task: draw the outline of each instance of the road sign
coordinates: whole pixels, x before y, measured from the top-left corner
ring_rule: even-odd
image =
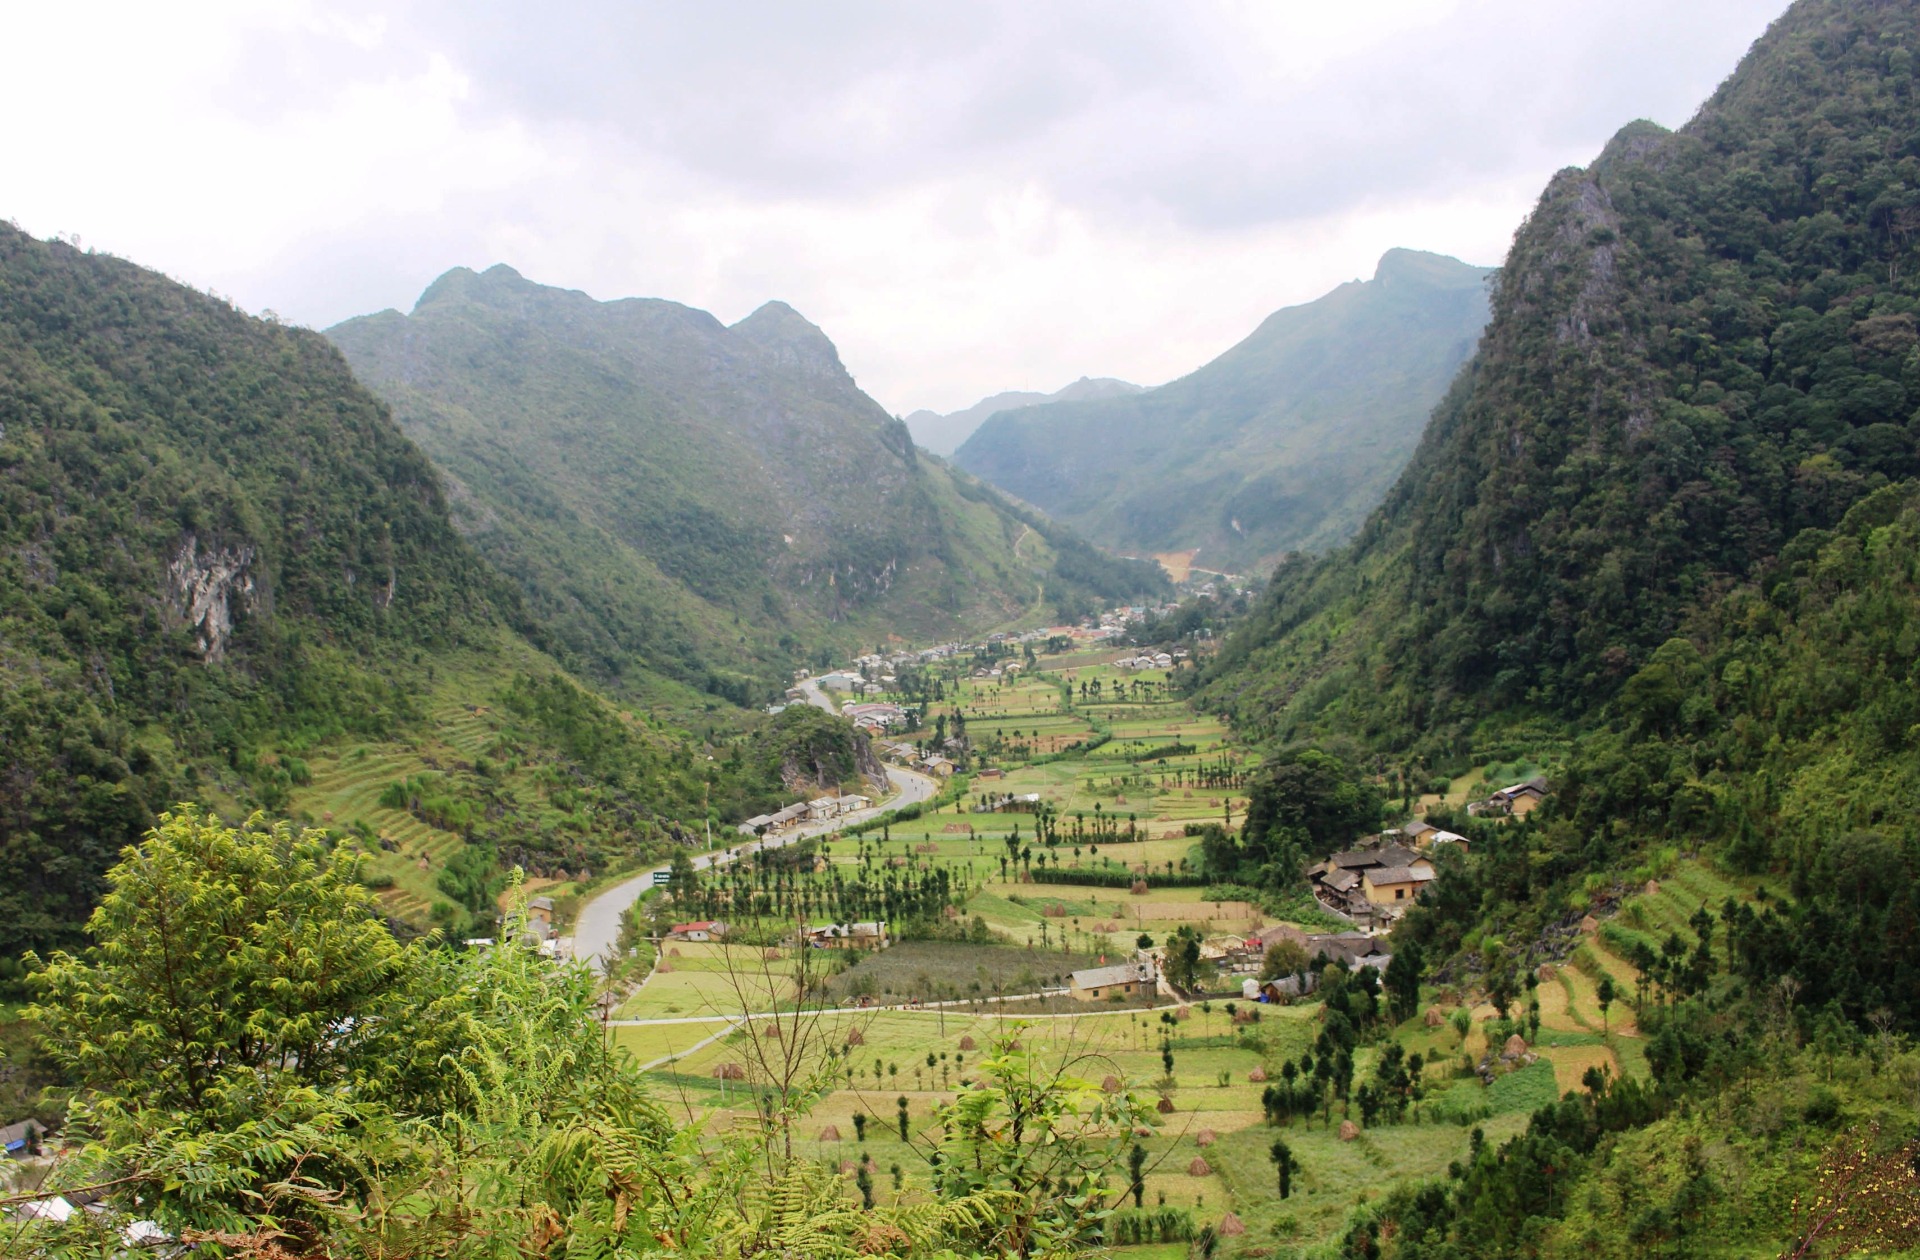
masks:
[[[671,875],[670,871],[664,870],[656,870],[651,873],[651,881],[654,886],[660,886],[667,885],[671,879]]]

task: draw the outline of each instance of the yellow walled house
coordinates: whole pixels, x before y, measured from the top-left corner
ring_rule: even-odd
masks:
[[[1158,989],[1153,965],[1149,962],[1133,962],[1076,971],[1070,976],[1070,994],[1076,1001],[1091,1002],[1120,998],[1150,997]]]
[[[1377,906],[1388,906],[1414,900],[1425,885],[1436,877],[1432,863],[1423,858],[1405,866],[1367,868],[1361,872],[1361,883],[1367,902]]]

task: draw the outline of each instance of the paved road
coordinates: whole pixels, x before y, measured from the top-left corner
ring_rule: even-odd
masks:
[[[938,791],[938,783],[928,776],[889,765],[886,771],[893,793],[876,807],[830,820],[803,825],[786,833],[694,855],[696,870],[732,862],[736,856],[784,846],[804,837],[834,832],[888,810],[930,799]],[[581,908],[573,932],[574,957],[590,961],[596,970],[604,971],[613,958],[624,913],[653,882],[653,873],[670,869],[666,864],[642,872],[601,892]],[[799,684],[808,692],[809,700],[834,713],[838,711],[810,678]],[[737,833],[729,831],[729,838],[738,838]]]

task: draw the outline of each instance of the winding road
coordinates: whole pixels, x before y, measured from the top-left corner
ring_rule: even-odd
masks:
[[[806,837],[831,833],[895,808],[928,800],[938,792],[938,781],[917,772],[889,766],[885,769],[893,793],[874,807],[813,824],[804,824],[788,832],[698,854],[692,859],[696,870],[711,869],[765,849],[779,848]],[[653,883],[655,874],[671,869],[664,864],[647,869],[601,892],[581,907],[573,931],[574,957],[589,961],[596,971],[605,972],[615,956],[622,920],[627,910]],[[812,677],[797,684],[811,703],[835,714],[839,710]]]

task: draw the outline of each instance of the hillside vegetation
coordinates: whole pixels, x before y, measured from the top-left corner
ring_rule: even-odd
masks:
[[[470,913],[491,924],[501,862],[559,871],[596,870],[668,838],[679,819],[766,803],[780,790],[777,769],[738,724],[701,732],[723,754],[700,775],[688,734],[621,715],[566,676],[540,648],[547,635],[513,591],[454,531],[436,472],[323,337],[253,318],[138,267],[0,228],[0,870],[0,946],[8,952],[70,940],[99,896],[104,869],[172,801],[191,798],[228,811],[298,812],[363,837],[390,913],[459,927]]]
[[[1373,280],[1348,283],[1313,302],[1277,311],[1241,343],[1186,377],[1152,390],[1098,400],[1054,403],[1003,412],[988,419],[956,453],[956,463],[1111,547],[1152,552],[1199,549],[1199,562],[1212,569],[1243,571],[1264,567],[1286,551],[1321,549],[1347,539],[1381,498],[1412,452],[1426,417],[1467,355],[1487,317],[1486,270],[1433,254],[1393,249],[1381,259]]]
[[[1920,120],[1910,5],[1804,0],[1779,20],[1690,124],[1674,134],[1642,122],[1623,129],[1592,167],[1556,175],[1501,269],[1482,347],[1437,410],[1412,464],[1352,544],[1322,560],[1284,564],[1262,603],[1208,666],[1197,695],[1278,752],[1255,780],[1249,819],[1287,819],[1289,767],[1345,767],[1348,789],[1411,800],[1418,785],[1433,788],[1427,819],[1472,833],[1472,854],[1443,854],[1440,878],[1394,933],[1395,956],[1506,1011],[1547,1005],[1547,963],[1572,962],[1561,1001],[1578,1010],[1601,985],[1632,1006],[1634,1049],[1499,1147],[1489,1143],[1443,1181],[1401,1188],[1351,1217],[1341,1256],[1763,1255],[1912,1254],[1911,1110],[1884,1083],[1919,1025],[1920,709],[1920,362],[1913,230],[1920,225]],[[1482,824],[1457,811],[1449,780],[1472,766],[1544,761],[1553,795],[1525,821]],[[1328,845],[1299,823],[1264,833],[1315,855]],[[1817,1184],[1831,1219],[1808,1212]],[[1625,1048],[1599,1009],[1601,1037]]]
[[[362,379],[392,403],[397,420],[447,475],[456,521],[477,548],[517,582],[530,610],[583,671],[630,692],[662,675],[741,702],[765,697],[796,661],[891,633],[928,639],[1154,589],[1161,579],[1146,565],[1104,565],[1098,579],[1055,571],[1046,542],[1015,549],[1028,531],[991,496],[967,493],[942,466],[918,458],[905,428],[860,391],[823,332],[777,301],[729,328],[706,313],[658,299],[598,302],[584,294],[540,286],[501,265],[479,274],[460,268],[436,280],[408,315],[388,310],[329,330]]]

